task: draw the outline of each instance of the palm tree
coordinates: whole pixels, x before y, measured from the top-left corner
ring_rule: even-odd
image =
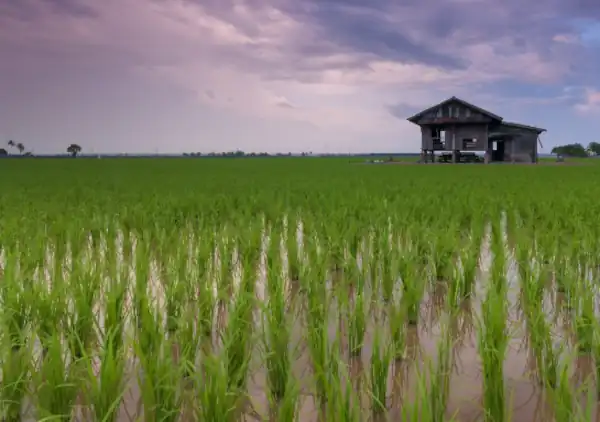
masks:
[[[9,140],[8,142],[8,146],[11,147],[15,147],[15,142],[13,140]]]
[[[25,148],[24,144],[20,143],[18,143],[17,142],[16,147],[19,151],[21,155],[25,149]]]
[[[76,157],[78,153],[82,150],[81,146],[80,146],[76,144],[72,144],[68,146],[67,151],[69,153],[73,156],[71,157]]]

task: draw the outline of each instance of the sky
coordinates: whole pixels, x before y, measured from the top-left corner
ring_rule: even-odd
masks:
[[[600,141],[600,1],[589,0],[377,0],[0,0],[0,142],[17,141],[35,153],[61,153],[73,142],[89,153],[141,152],[150,153],[216,152],[223,151],[346,153],[375,152],[417,152],[420,146],[420,130],[405,118],[454,95],[510,120],[545,128],[542,152],[549,152],[555,144]]]

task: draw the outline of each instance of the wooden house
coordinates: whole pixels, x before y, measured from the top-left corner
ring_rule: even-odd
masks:
[[[460,161],[461,153],[470,152],[484,152],[484,162],[525,162],[536,163],[538,158],[538,143],[541,147],[540,135],[545,129],[516,123],[506,122],[502,117],[455,97],[452,97],[412,116],[407,120],[421,127],[421,150],[423,162],[434,161],[434,152],[441,151],[451,155],[453,162]]]

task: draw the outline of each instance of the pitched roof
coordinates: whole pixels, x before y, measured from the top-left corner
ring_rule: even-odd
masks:
[[[413,116],[409,117],[407,120],[413,123],[417,122],[421,116],[433,110],[450,102],[457,102],[476,111],[489,117],[495,120],[503,121],[503,118],[495,114],[465,101],[454,96],[449,98],[418,113]]]

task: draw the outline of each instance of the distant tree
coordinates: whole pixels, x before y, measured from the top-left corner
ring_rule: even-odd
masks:
[[[22,154],[25,149],[25,147],[23,143],[18,143],[17,142],[16,147],[19,151]]]
[[[8,142],[8,146],[11,147],[15,147],[16,145],[14,141],[13,140],[9,140]]]
[[[80,146],[76,144],[72,144],[68,146],[67,151],[72,157],[76,157],[78,153],[82,150],[81,146]]]
[[[579,143],[573,143],[575,144],[570,144],[554,147],[551,152],[552,154],[556,154],[564,156],[573,157],[585,157],[588,155],[585,148]]]
[[[8,155],[8,151],[6,149],[2,148],[0,148],[0,156],[2,156],[3,157]]]
[[[589,142],[587,150],[589,151],[594,155],[600,155],[600,143],[596,142]]]

